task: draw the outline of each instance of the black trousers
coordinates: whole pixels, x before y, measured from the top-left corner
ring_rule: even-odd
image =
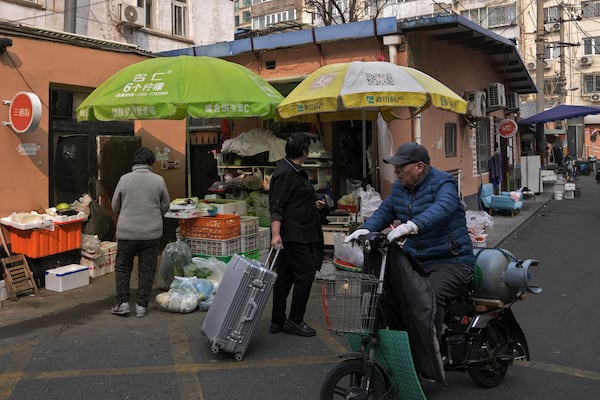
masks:
[[[290,307],[289,319],[295,322],[303,322],[312,286],[316,272],[320,265],[318,258],[318,254],[322,254],[318,248],[318,243],[294,243],[286,242],[278,257],[275,268],[278,275],[273,288],[273,305],[271,322],[277,324],[283,324],[286,319],[286,308],[288,296],[293,286],[293,290]]]
[[[138,256],[138,286],[136,304],[147,308],[150,295],[153,285],[157,268],[157,259],[160,239],[154,240],[117,240],[117,253],[115,265],[115,273],[116,295],[117,305],[125,302],[129,302],[130,292],[130,281],[135,256]]]

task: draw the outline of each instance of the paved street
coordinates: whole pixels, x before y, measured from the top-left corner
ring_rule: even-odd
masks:
[[[0,312],[0,399],[205,399],[209,400],[242,399],[276,399],[317,400],[322,377],[346,348],[344,340],[321,329],[313,339],[280,334],[268,334],[269,303],[243,361],[238,362],[226,353],[211,354],[209,344],[199,331],[204,313],[174,314],[161,311],[153,304],[147,317],[142,319],[116,317],[107,312],[113,301],[112,275],[94,279],[88,288],[61,294],[44,292],[36,298],[26,297],[17,302],[5,301]],[[542,264],[532,269],[533,283],[544,287],[544,292],[512,308],[529,341],[533,361],[512,366],[501,387],[486,390],[475,387],[466,374],[449,373],[447,389],[431,384],[423,384],[428,399],[595,399],[600,389],[600,347],[597,342],[600,325],[596,303],[600,273],[594,260],[600,217],[600,185],[596,186],[592,176],[582,176],[582,196],[571,200],[549,200],[547,192],[535,200],[537,206],[526,211],[533,203],[527,203],[518,220],[507,216],[495,216],[497,235],[490,235],[491,245],[497,242],[520,258],[537,258]],[[318,291],[316,287],[311,298],[309,322],[318,327]],[[517,220],[521,226],[506,237],[498,235]]]

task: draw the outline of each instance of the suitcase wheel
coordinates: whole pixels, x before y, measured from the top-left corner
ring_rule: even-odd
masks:
[[[243,355],[242,353],[235,353],[235,355],[234,356],[236,361],[242,361]]]
[[[211,350],[213,354],[217,354],[218,353],[220,349],[219,348],[216,344],[212,344],[211,346]]]

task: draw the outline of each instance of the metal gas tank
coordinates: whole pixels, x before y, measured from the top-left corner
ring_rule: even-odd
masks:
[[[513,254],[503,249],[491,249],[487,248],[478,250],[475,253],[477,257],[475,265],[475,289],[473,295],[474,297],[490,299],[497,299],[507,303],[513,302],[519,296],[525,292],[537,294],[543,290],[539,287],[530,285],[531,274],[528,270],[529,266],[539,265],[539,261],[530,259],[522,261],[518,260]]]

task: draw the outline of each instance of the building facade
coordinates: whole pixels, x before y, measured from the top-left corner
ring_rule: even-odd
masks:
[[[0,0],[0,21],[16,25],[33,26],[49,31],[64,32],[107,41],[112,41],[134,45],[146,51],[157,52],[187,47],[197,44],[209,44],[234,39],[233,0],[110,0],[103,2],[90,2],[80,3],[75,0]]]

